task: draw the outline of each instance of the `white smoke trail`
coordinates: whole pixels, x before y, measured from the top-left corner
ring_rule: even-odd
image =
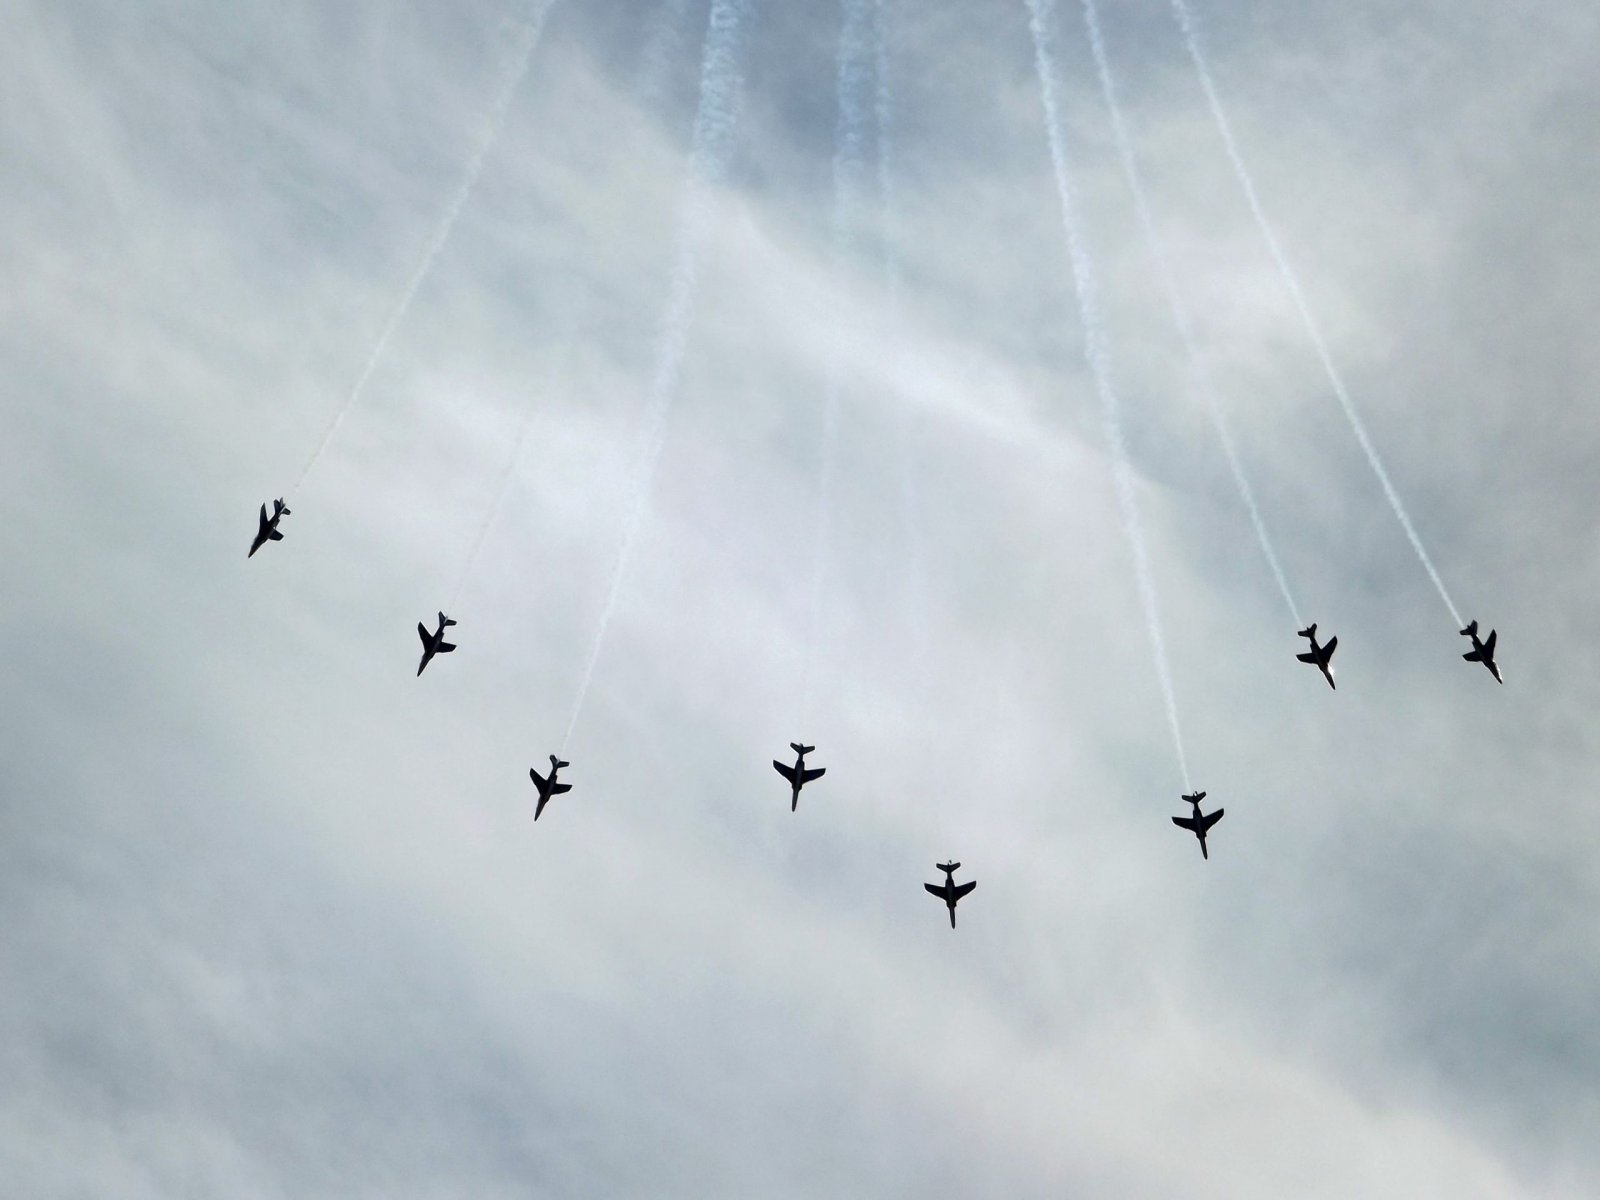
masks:
[[[1186,0],[1172,0],[1172,7],[1234,173],[1287,291],[1290,295],[1334,393],[1360,445],[1412,547],[1458,627],[1464,623],[1404,507],[1333,360],[1331,353],[1298,279],[1267,216],[1251,176],[1239,150],[1201,46],[1196,21]]]
[[[712,191],[723,180],[733,147],[741,79],[738,67],[739,30],[750,0],[712,0],[703,49],[700,94],[691,143],[689,177],[686,183],[668,299],[659,326],[655,368],[647,395],[643,447],[634,474],[633,492],[607,591],[586,658],[561,748],[564,752],[579,719],[617,603],[635,539],[641,527],[677,390],[694,311],[702,258],[712,219]]]
[[[1115,488],[1129,539],[1149,641],[1185,788],[1191,787],[1153,580],[1144,539],[1132,473],[1124,439],[1119,401],[1113,384],[1109,343],[1099,306],[1098,284],[1093,264],[1078,225],[1056,78],[1053,23],[1055,0],[1026,0],[1052,164],[1084,334],[1086,356],[1101,404],[1106,435],[1112,451]]]
[[[391,309],[358,376],[299,475],[290,495],[300,488],[365,389],[422,284],[450,236],[475,187],[543,31],[545,21],[556,0],[540,0],[513,44],[510,68],[484,120],[463,177],[394,305]]]
[[[864,152],[868,122],[865,34],[870,14],[865,0],[842,0],[836,69],[836,115],[831,230],[835,276],[844,268],[854,226],[854,203],[864,169]],[[812,570],[809,591],[801,692],[800,721],[802,736],[808,727],[828,567],[829,541],[832,527],[843,368],[837,355],[828,363],[820,453],[819,481],[813,533]]]
[[[1257,539],[1297,629],[1304,625],[1238,453],[1235,442],[1203,356],[1200,352],[1191,320],[1151,212],[1147,192],[1116,90],[1099,18],[1096,0],[1082,0],[1083,12],[1101,89],[1108,109],[1124,172],[1133,195],[1137,218],[1151,256],[1154,261],[1176,327],[1238,491],[1248,511]]]
[[[686,24],[695,0],[660,0],[649,22],[639,62],[635,91],[638,101],[650,112],[660,105],[674,59],[682,44],[682,28]]]
[[[484,514],[456,580],[446,612],[454,611],[491,530],[499,516],[522,458],[524,448],[534,426],[538,408],[533,398],[529,400],[516,439],[491,494],[492,500]],[[558,344],[563,347],[548,374],[544,395],[553,392],[566,377],[577,331],[583,324],[582,312],[588,307],[589,292],[585,291],[573,305]]]

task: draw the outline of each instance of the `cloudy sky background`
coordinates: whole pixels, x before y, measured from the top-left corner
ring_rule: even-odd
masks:
[[[1061,85],[1194,783],[1227,809],[1208,863],[1171,823],[1183,785],[1162,711],[1071,285],[1022,4],[887,2],[891,202],[881,225],[874,134],[834,237],[837,8],[752,0],[738,46],[737,141],[708,203],[694,317],[647,506],[568,753],[574,787],[534,827],[528,777],[565,732],[641,469],[698,94],[705,0],[558,2],[460,218],[272,546],[246,563],[256,504],[287,491],[350,390],[458,186],[516,54],[525,8],[509,2],[51,3],[12,5],[0,41],[0,326],[6,719],[0,727],[0,1156],[15,1196],[415,1197],[801,1195],[1587,1196],[1600,1190],[1600,986],[1594,519],[1600,17],[1589,3],[1206,3],[1200,18],[1240,143],[1375,439],[1458,606],[1499,631],[1504,688],[1473,665],[1342,418],[1239,192],[1166,4],[1107,4],[1104,27],[1161,226],[1301,610],[1340,638],[1337,693],[1308,668],[1225,467],[1138,230],[1075,3],[1061,0]],[[840,402],[821,604],[810,606],[828,381]],[[803,735],[828,771],[793,815],[769,760]],[[415,680],[415,628],[457,591],[458,651]],[[954,932],[920,885],[948,855],[980,882]]]

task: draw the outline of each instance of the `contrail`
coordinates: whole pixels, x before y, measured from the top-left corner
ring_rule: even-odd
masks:
[[[1334,393],[1360,445],[1410,543],[1458,627],[1464,622],[1424,547],[1396,491],[1337,368],[1297,276],[1290,265],[1243,160],[1201,47],[1195,18],[1186,0],[1172,0],[1172,7],[1234,173],[1281,278],[1294,303]]]
[[[561,748],[564,752],[579,719],[615,609],[632,550],[648,504],[653,477],[665,440],[670,413],[676,395],[694,311],[701,264],[712,217],[712,191],[724,178],[734,144],[740,76],[738,62],[740,24],[750,0],[712,0],[703,48],[700,91],[691,144],[689,177],[686,183],[668,299],[659,324],[655,369],[647,395],[643,448],[635,470],[633,493],[607,592],[590,645]]]
[[[1253,524],[1257,539],[1297,629],[1303,623],[1241,460],[1206,363],[1197,342],[1189,312],[1181,294],[1150,209],[1147,191],[1117,94],[1101,28],[1096,0],[1082,0],[1084,17],[1102,92],[1108,109],[1125,176],[1133,195],[1137,218],[1164,289],[1167,302],[1213,426],[1219,438],[1230,471]]]
[[[897,348],[901,343],[901,267],[894,251],[895,216],[894,171],[895,132],[889,27],[892,0],[873,0],[874,68],[875,72],[874,113],[876,132],[876,177],[879,205],[879,241],[886,298],[889,345]],[[899,484],[902,533],[905,538],[907,623],[912,632],[912,644],[920,662],[925,658],[927,629],[925,587],[914,437],[914,407],[904,404],[899,431]]]
[[[449,238],[478,181],[489,152],[495,144],[513,98],[527,70],[531,57],[542,35],[545,21],[556,0],[539,0],[514,43],[511,58],[512,65],[485,118],[462,179],[394,305],[388,315],[356,381],[324,431],[323,436],[305,464],[289,495],[298,490],[327,448],[345,418],[364,391],[423,282]]]
[[[639,101],[651,108],[657,107],[662,100],[673,59],[681,44],[683,27],[687,22],[695,0],[658,0],[656,8],[649,22],[639,62],[634,92]]]
[[[854,226],[853,202],[864,167],[864,149],[868,125],[867,103],[868,77],[865,53],[865,34],[870,16],[866,0],[842,0],[836,71],[836,114],[831,232],[835,279],[842,273]],[[842,381],[837,353],[827,367],[817,502],[814,523],[811,576],[802,675],[800,723],[803,733],[810,717],[817,647],[828,566],[829,538],[832,524]]]
[[[477,561],[490,531],[498,518],[523,455],[524,448],[533,428],[538,407],[531,398],[525,410],[515,442],[492,491],[492,500],[482,519],[456,581],[446,612],[453,612]],[[565,330],[559,341],[562,349],[547,375],[546,394],[558,387],[566,377],[577,330],[583,325],[582,315],[591,293],[586,289],[572,306],[572,314],[565,323]]]
[[[1115,487],[1132,553],[1146,628],[1185,788],[1191,787],[1151,570],[1143,535],[1133,477],[1124,440],[1119,401],[1113,385],[1109,344],[1099,306],[1098,284],[1090,256],[1078,225],[1054,63],[1053,32],[1054,0],[1026,0],[1051,158],[1085,341],[1085,352],[1101,404],[1106,435],[1112,451]]]

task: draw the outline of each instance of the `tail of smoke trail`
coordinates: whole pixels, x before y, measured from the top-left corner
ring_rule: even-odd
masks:
[[[1289,262],[1242,157],[1201,45],[1196,20],[1186,0],[1172,0],[1173,10],[1234,173],[1279,274],[1293,302],[1337,400],[1414,551],[1458,627],[1464,623],[1402,503],[1335,364],[1326,341],[1297,276]]]
[[[1230,473],[1249,514],[1259,544],[1297,629],[1304,625],[1237,450],[1236,444],[1194,332],[1193,324],[1154,221],[1143,177],[1117,93],[1100,22],[1096,0],[1082,0],[1085,22],[1101,88],[1110,118],[1123,170],[1134,199],[1137,219],[1162,285],[1176,327],[1209,416],[1221,444]]]
[[[1102,409],[1103,421],[1112,453],[1115,488],[1132,554],[1146,629],[1180,769],[1186,789],[1191,786],[1151,569],[1142,529],[1134,482],[1124,439],[1119,401],[1112,379],[1110,348],[1099,305],[1098,284],[1093,265],[1078,223],[1056,75],[1054,44],[1054,0],[1026,0],[1053,172],[1085,340],[1085,352]]]
[[[289,495],[297,492],[327,449],[350,410],[357,404],[420,288],[451,235],[479,179],[488,155],[496,142],[513,99],[540,40],[547,17],[557,0],[539,0],[514,42],[511,54],[511,65],[483,121],[467,167],[443,215],[425,245],[417,263],[388,314],[358,376],[299,475]]]
[[[667,86],[667,79],[683,40],[683,29],[697,0],[659,0],[649,21],[639,62],[635,93],[646,111],[654,111],[659,105]]]
[[[865,145],[868,123],[867,94],[866,34],[870,15],[866,0],[842,0],[836,63],[836,119],[832,177],[831,245],[836,277],[843,271],[854,228],[854,202],[865,163]],[[822,435],[819,454],[819,481],[815,514],[799,718],[801,730],[809,728],[827,577],[836,470],[842,381],[838,354],[827,364]]]
[[[446,612],[455,610],[490,533],[503,507],[523,456],[524,449],[534,427],[540,395],[549,396],[566,378],[576,332],[582,325],[582,314],[587,306],[587,292],[574,306],[557,343],[562,347],[547,376],[546,385],[540,394],[530,398],[523,415],[515,442],[491,492],[491,501],[482,518],[456,580]]]
[[[585,661],[561,749],[565,751],[581,714],[615,610],[634,544],[643,521],[677,391],[695,307],[702,258],[711,227],[713,189],[723,180],[732,152],[737,121],[737,99],[741,83],[738,62],[741,23],[750,0],[712,0],[703,49],[699,101],[692,135],[689,171],[680,218],[668,299],[660,321],[654,371],[648,391],[642,443],[625,524],[607,589]]]

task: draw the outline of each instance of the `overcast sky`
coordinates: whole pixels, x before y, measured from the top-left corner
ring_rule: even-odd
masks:
[[[717,0],[744,20],[709,60],[725,91],[701,95],[707,0],[557,0],[520,76],[540,4],[508,0],[19,0],[0,21],[0,615],[0,1174],[15,1197],[1038,1196],[1590,1196],[1600,1193],[1600,871],[1596,497],[1600,12],[1582,0],[1519,7],[1480,0],[1205,1],[1197,13],[1242,154],[1397,489],[1462,615],[1498,628],[1503,688],[1475,664],[1365,461],[1244,200],[1166,0],[1105,1],[1104,30],[1160,232],[1300,611],[1339,639],[1337,692],[1310,669],[1224,460],[1137,222],[1075,0],[1059,0],[1059,89],[1192,783],[1226,811],[1207,860],[1171,821],[1185,789],[1151,653],[1064,239],[1024,3],[884,0],[882,74],[872,21],[843,43],[835,4]],[[614,604],[565,756],[572,785],[534,825],[529,769],[561,746],[614,580]],[[978,883],[954,930],[921,885],[948,856]],[[416,679],[416,622],[449,607],[459,648]],[[818,746],[798,812],[769,761],[798,739]],[[245,561],[259,503],[283,494],[286,538]]]

